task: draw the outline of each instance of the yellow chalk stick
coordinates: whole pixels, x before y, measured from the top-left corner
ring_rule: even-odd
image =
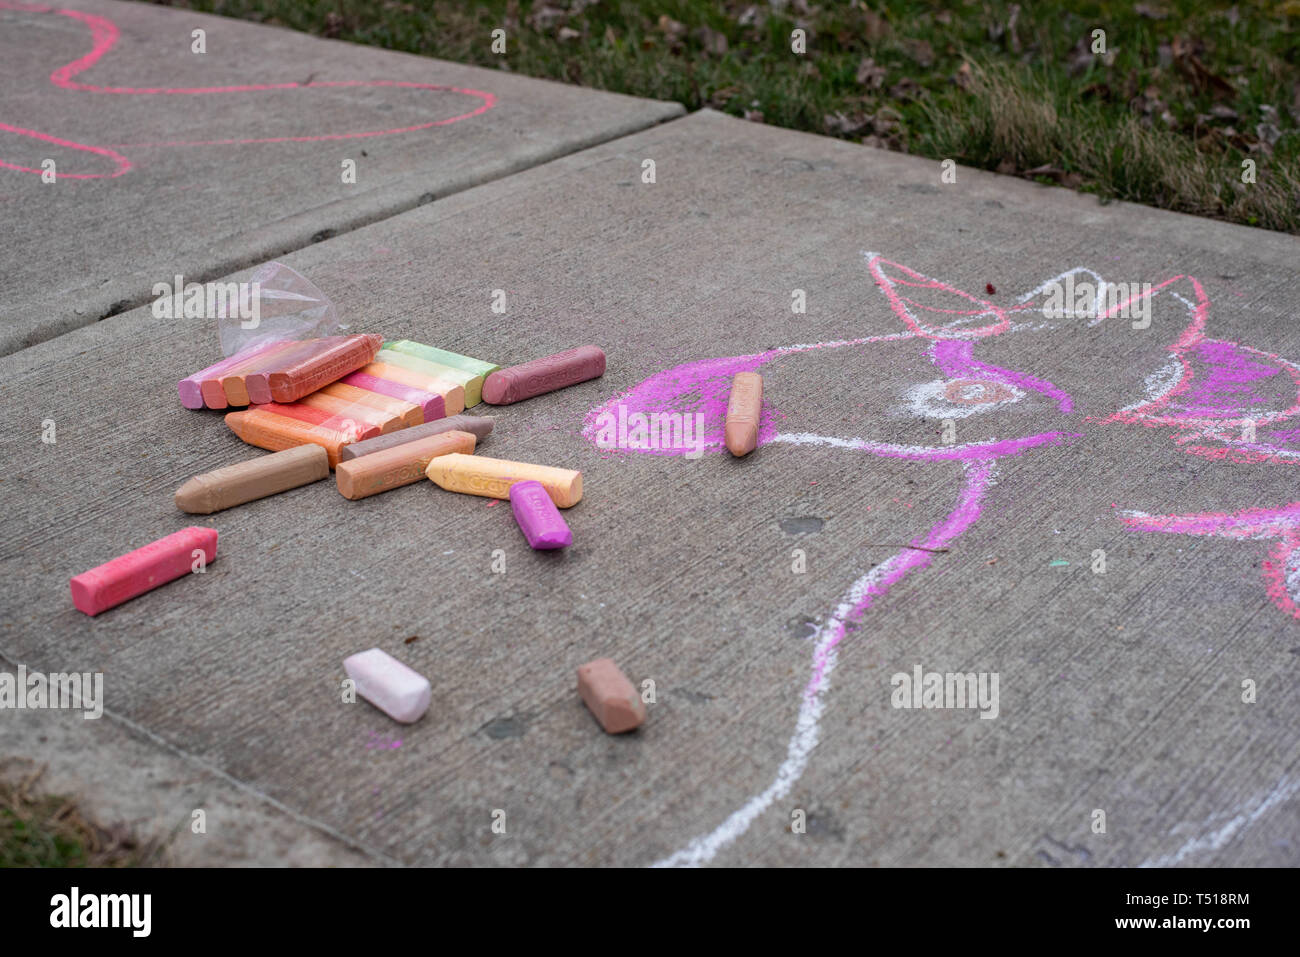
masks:
[[[434,483],[447,490],[500,499],[508,499],[511,486],[516,482],[534,480],[542,484],[557,507],[569,508],[582,499],[582,475],[579,471],[458,453],[437,456],[429,462],[425,473]]]

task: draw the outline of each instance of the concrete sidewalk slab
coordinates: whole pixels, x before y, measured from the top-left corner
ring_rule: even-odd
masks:
[[[0,285],[0,352],[7,353],[152,299],[153,284],[181,276],[201,282],[466,188],[679,115],[681,105],[632,98],[339,42],[210,15],[113,0],[74,0],[58,7],[0,0],[0,211],[6,224]],[[47,184],[39,174],[52,159],[57,179]],[[194,53],[195,30],[204,31],[205,53]],[[344,181],[344,161],[355,164],[352,182]]]
[[[505,507],[420,484],[352,503],[325,482],[209,517],[221,535],[220,558],[204,572],[89,620],[67,598],[68,577],[192,522],[170,500],[185,478],[250,455],[213,414],[180,409],[173,383],[212,358],[212,331],[140,310],[0,359],[0,455],[8,517],[0,531],[4,608],[0,650],[35,669],[104,671],[109,707],[172,745],[386,858],[428,864],[1294,865],[1300,845],[1300,704],[1290,692],[1297,650],[1295,456],[1299,343],[1295,238],[1120,204],[964,169],[943,185],[939,164],[703,113],[583,151],[287,256],[366,328],[507,364],[596,341],[610,356],[604,378],[501,410],[482,454],[583,469],[585,500],[566,513],[576,544],[558,556],[529,552]],[[701,412],[713,431],[729,375],[745,367],[762,371],[769,417],[760,448],[745,460],[602,450],[590,428],[600,410]],[[431,678],[434,702],[420,724],[400,728],[367,705],[340,702],[343,657],[376,645]],[[656,698],[644,729],[618,739],[602,734],[576,696],[575,667],[597,656],[612,656],[637,685],[652,679]],[[1150,284],[1151,319],[1042,314],[1043,284],[1089,277]],[[932,672],[999,675],[998,710],[896,708],[894,675]],[[56,424],[57,443],[41,443],[44,420]],[[506,314],[492,312],[493,290],[505,291]]]

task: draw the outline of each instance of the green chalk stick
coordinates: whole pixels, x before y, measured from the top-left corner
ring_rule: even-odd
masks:
[[[398,340],[385,343],[383,348],[415,356],[442,365],[485,377],[501,367],[492,363],[423,344],[409,340]]]

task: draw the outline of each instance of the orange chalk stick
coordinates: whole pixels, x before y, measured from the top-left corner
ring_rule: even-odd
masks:
[[[290,402],[314,392],[372,361],[382,344],[382,336],[362,334],[345,337],[342,342],[335,343],[307,358],[270,373],[268,380],[272,398],[278,402]]]
[[[332,414],[321,409],[299,403],[289,403],[283,404],[271,402],[252,406],[253,409],[260,409],[279,415],[295,419],[330,430],[339,432],[346,436],[354,436],[349,440],[357,442],[377,437],[382,434],[379,426]]]
[[[476,444],[475,436],[467,432],[452,430],[338,463],[336,477],[339,492],[349,499],[355,500],[413,483],[425,477],[425,469],[434,458],[452,453],[472,454]]]
[[[419,406],[409,402],[343,383],[336,382],[320,390],[321,394],[331,395],[349,402],[368,406],[378,411],[397,416],[402,420],[404,428],[424,423],[423,412]]]
[[[342,420],[349,420],[376,425],[384,435],[403,428],[405,424],[400,417],[374,408],[368,405],[356,403],[322,392],[316,392],[298,399],[298,404],[320,409]]]
[[[418,371],[380,361],[375,361],[363,367],[362,371],[377,378],[388,380],[443,396],[445,405],[445,415],[450,416],[460,414],[465,408],[465,391],[462,385],[428,376]]]
[[[556,506],[568,509],[582,499],[582,473],[578,471],[471,455],[453,453],[432,459],[426,471],[427,476],[436,484],[447,490],[508,500],[511,486],[519,481],[534,480],[542,484]]]
[[[353,436],[294,418],[267,411],[261,407],[253,407],[245,411],[228,413],[225,417],[226,424],[241,439],[251,445],[273,451],[279,451],[308,443],[322,446],[327,451],[331,468],[337,466],[342,447],[354,440]]]

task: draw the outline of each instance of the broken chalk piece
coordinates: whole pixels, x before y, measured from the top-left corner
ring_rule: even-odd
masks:
[[[80,574],[69,580],[74,605],[85,614],[93,616],[209,564],[217,558],[217,529],[193,526],[181,530]]]
[[[471,433],[453,430],[395,446],[389,449],[338,463],[336,471],[337,488],[345,498],[356,500],[416,482],[425,477],[425,469],[433,458],[452,453],[473,453],[477,441]]]
[[[483,401],[495,405],[510,404],[602,376],[606,366],[605,353],[597,346],[589,345],[493,372],[484,382],[482,392]]]
[[[457,415],[372,438],[346,446],[340,453],[340,461],[344,462],[403,444],[453,430],[467,432],[475,436],[476,440],[481,440],[492,431],[494,418],[485,416]]]
[[[379,649],[374,648],[351,656],[344,660],[344,672],[355,684],[357,693],[395,720],[404,723],[413,723],[425,713],[431,701],[431,685],[427,679]]]
[[[329,477],[328,453],[320,446],[309,444],[248,460],[191,478],[175,492],[174,501],[180,510],[193,514],[208,514],[305,485]]]
[[[554,503],[561,508],[571,507],[582,499],[582,473],[578,471],[491,458],[477,455],[450,454],[437,457],[430,462],[425,474],[436,484],[446,490],[500,499],[508,499],[511,486],[520,481],[534,480],[543,485]]]
[[[616,734],[633,730],[645,722],[646,714],[645,704],[631,683],[611,659],[601,658],[578,667],[578,688],[583,701],[607,733]]]
[[[758,431],[762,402],[763,386],[761,374],[752,372],[741,372],[734,376],[728,401],[725,423],[725,445],[734,456],[745,456],[757,447]]]
[[[563,548],[573,543],[572,533],[542,484],[534,479],[515,483],[510,487],[509,496],[514,516],[530,547],[536,550],[547,550]]]

